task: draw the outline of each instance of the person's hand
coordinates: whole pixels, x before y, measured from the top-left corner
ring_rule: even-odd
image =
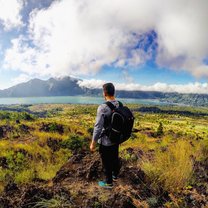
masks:
[[[95,142],[93,140],[90,145],[90,149],[92,152],[95,151]]]

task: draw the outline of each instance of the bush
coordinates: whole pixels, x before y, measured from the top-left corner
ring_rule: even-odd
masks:
[[[0,111],[0,118],[1,120],[5,119],[10,120],[21,120],[32,121],[37,117],[27,112],[18,112],[4,111]]]
[[[92,127],[91,127],[87,129],[87,132],[91,135],[93,135],[94,128]]]
[[[7,163],[10,170],[16,171],[20,171],[24,169],[27,162],[27,161],[24,154],[20,152],[16,152],[10,151],[6,157]]]
[[[163,125],[160,121],[156,134],[158,136],[162,136],[164,134],[163,129]]]
[[[32,115],[26,112],[23,112],[18,114],[19,115],[18,119],[26,120],[27,121],[31,121],[35,119],[36,118]]]
[[[59,124],[55,122],[50,122],[52,123],[42,123],[42,125],[40,129],[40,131],[51,132],[57,132],[61,134],[65,133],[64,132],[64,126],[61,124]]]
[[[72,135],[74,136],[71,136],[67,139],[61,142],[60,144],[62,148],[66,148],[72,150],[82,150],[80,149],[85,148],[88,143],[83,137],[76,135]]]

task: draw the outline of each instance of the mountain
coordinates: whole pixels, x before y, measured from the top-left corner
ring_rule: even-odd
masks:
[[[16,85],[7,89],[3,90],[0,91],[0,97],[26,97],[47,96],[59,96],[72,95],[70,96],[84,94],[84,92],[82,88],[81,89],[77,83],[79,79],[75,79],[70,77],[66,77],[59,79],[51,78],[45,81],[43,80],[37,79],[33,79],[27,82]]]
[[[162,101],[173,103],[178,103],[187,105],[196,106],[208,106],[208,94],[204,94],[188,93],[190,94],[180,93],[175,92],[173,93],[164,93],[164,97],[159,100]]]
[[[50,96],[73,96],[77,95],[90,96],[102,96],[102,89],[95,89],[83,88],[79,86],[78,81],[82,81],[80,79],[67,76],[62,78],[51,78],[47,80],[33,79],[27,82],[19,84],[4,90],[0,90],[0,97],[27,97]],[[197,106],[208,106],[208,94],[185,94],[175,92],[169,93],[165,92],[149,91],[132,91],[118,90],[115,95],[119,98],[127,98],[150,99],[157,99],[164,102],[175,103]]]

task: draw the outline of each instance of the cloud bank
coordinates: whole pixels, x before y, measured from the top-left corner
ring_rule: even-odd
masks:
[[[24,0],[0,0],[0,23],[3,27],[6,30],[10,30],[14,28],[19,27],[23,25],[22,18],[20,13],[24,5]]]
[[[184,84],[168,84],[159,82],[152,85],[143,85],[131,83],[128,84],[124,83],[114,83],[115,85],[116,90],[136,91],[150,91],[169,92],[188,93],[207,94],[208,92],[208,83],[199,83],[199,82]],[[89,80],[82,80],[78,81],[78,83],[80,87],[84,87],[92,89],[98,89],[102,88],[102,85],[107,82],[103,80],[99,80],[91,79]]]
[[[5,52],[4,68],[14,69],[30,75],[42,75],[61,76],[70,74],[75,75],[95,74],[105,65],[110,65],[120,67],[136,67],[152,59],[161,67],[166,67],[175,70],[183,70],[187,71],[196,77],[208,76],[208,66],[204,61],[208,56],[208,46],[207,42],[208,32],[207,22],[208,16],[208,0],[202,0],[199,1],[193,0],[111,0],[56,0],[48,9],[33,10],[30,15],[29,23],[27,27],[27,35],[22,35],[17,38],[12,40],[12,47]],[[0,17],[7,29],[14,25],[19,25],[21,21],[16,11],[14,17],[4,18]],[[16,3],[21,1],[13,0]],[[16,6],[19,8],[20,4]]]

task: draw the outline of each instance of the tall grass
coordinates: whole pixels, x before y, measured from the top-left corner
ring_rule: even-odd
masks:
[[[165,190],[172,192],[182,188],[187,185],[188,182],[192,175],[193,170],[193,166],[191,158],[192,148],[189,142],[185,140],[180,140],[173,145],[168,148],[168,151],[165,152],[157,151],[153,160],[143,158],[143,160],[141,166],[144,171],[147,175],[151,182],[151,186],[158,191],[161,187]]]

